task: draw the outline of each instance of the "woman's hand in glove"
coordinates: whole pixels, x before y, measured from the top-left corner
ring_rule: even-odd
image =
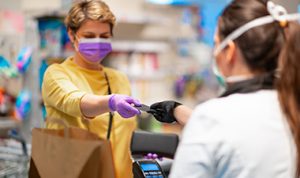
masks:
[[[177,120],[174,115],[174,111],[177,106],[182,105],[182,104],[175,101],[161,101],[163,102],[158,102],[151,105],[150,107],[150,111],[147,112],[150,113],[158,120],[158,121],[167,123],[171,123],[177,121]]]
[[[138,100],[126,95],[117,94],[113,94],[109,99],[109,100],[108,104],[111,111],[117,111],[121,116],[125,118],[129,118],[139,114],[141,113],[139,110],[132,106],[132,105],[137,106],[141,106],[141,104]]]

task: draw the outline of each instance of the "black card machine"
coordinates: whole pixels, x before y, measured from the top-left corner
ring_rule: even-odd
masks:
[[[158,161],[152,160],[141,160],[139,161],[135,161],[133,165],[134,177],[135,178],[165,178],[165,176],[160,166],[157,162]]]
[[[161,162],[159,163],[155,160],[143,159],[143,155],[150,153],[154,153],[160,156],[167,158],[173,159],[179,140],[178,136],[175,134],[170,134],[154,133],[139,131],[135,131],[132,136],[131,145],[131,153],[133,157],[139,157],[139,159],[133,159],[135,160],[133,164],[133,170],[134,178],[166,178],[170,170],[170,166],[168,167]]]

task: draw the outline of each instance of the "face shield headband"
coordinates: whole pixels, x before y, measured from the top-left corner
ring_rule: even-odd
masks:
[[[220,44],[214,51],[214,56],[218,55],[228,44],[231,41],[233,41],[242,35],[242,34],[255,27],[267,24],[272,23],[275,21],[279,22],[281,26],[285,26],[288,21],[293,21],[300,20],[300,15],[299,13],[291,14],[287,14],[287,12],[285,8],[279,5],[275,4],[271,1],[268,1],[267,6],[268,12],[269,10],[270,15],[258,18],[251,21],[240,27],[234,31],[223,40]]]

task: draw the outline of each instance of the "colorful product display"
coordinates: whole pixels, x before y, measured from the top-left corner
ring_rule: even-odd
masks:
[[[67,57],[65,53],[67,53],[71,51],[73,51],[72,45],[69,39],[68,38],[67,31],[63,22],[62,17],[49,17],[45,16],[47,17],[42,17],[38,18],[38,27],[40,39],[40,48],[43,52],[44,57],[60,57],[64,58]]]
[[[32,52],[33,52],[31,47],[26,47],[22,49],[18,56],[17,61],[17,68],[20,73],[25,73],[28,69],[29,66],[31,62],[32,56]]]
[[[187,75],[179,76],[178,78],[175,82],[175,93],[174,93],[177,98],[181,98],[187,95],[190,96],[194,97],[196,95],[197,91],[201,90],[201,88],[203,84],[203,79],[201,75],[193,74],[185,74]]]
[[[15,106],[15,110],[14,115],[16,119],[21,121],[27,118],[30,112],[31,108],[31,93],[29,91],[23,90],[23,92],[22,90],[16,100]]]
[[[7,116],[11,113],[12,109],[13,98],[9,95],[1,88],[0,89],[0,116]]]
[[[2,87],[0,91],[0,114],[3,116],[13,116],[13,118],[21,121],[25,119],[28,115],[31,109],[31,93],[28,91],[21,91],[17,97],[17,98],[14,97],[8,94],[6,90],[7,86],[6,82],[10,81],[10,80],[18,77],[22,77],[21,75],[25,73],[28,69],[30,65],[33,51],[31,47],[26,47],[22,48],[19,54],[18,54],[16,66],[12,66],[9,61],[2,56],[0,56],[0,74],[5,76],[1,82]],[[14,109],[13,108],[13,104],[14,106],[15,104]],[[14,110],[13,112],[11,111]]]
[[[12,78],[17,77],[18,73],[17,69],[11,65],[9,61],[2,56],[0,54],[0,74],[4,74],[7,77]]]

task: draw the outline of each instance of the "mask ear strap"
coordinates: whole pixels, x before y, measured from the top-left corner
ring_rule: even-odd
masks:
[[[78,47],[76,47],[75,43],[76,39],[79,44],[79,39],[75,32],[73,31],[72,30],[73,39],[73,43],[72,41],[73,47],[74,47],[76,51],[78,51]]]
[[[73,43],[76,41],[74,40],[78,40],[79,42],[79,38],[77,36],[75,31],[71,30],[71,34],[73,35]]]

